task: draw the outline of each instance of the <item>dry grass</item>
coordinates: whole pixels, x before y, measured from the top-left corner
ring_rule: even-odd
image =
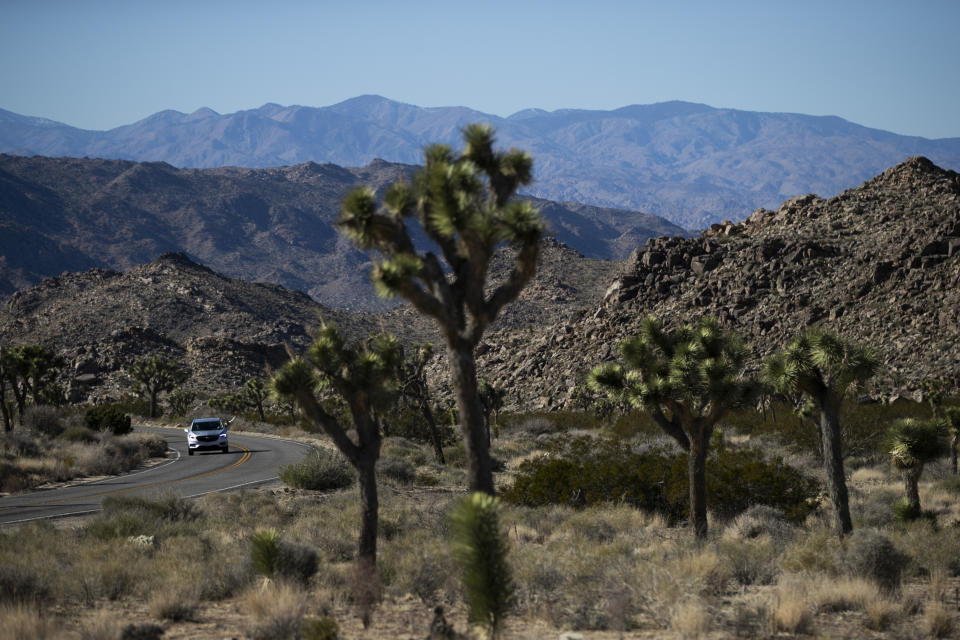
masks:
[[[44,640],[58,636],[58,629],[49,616],[42,613],[35,607],[21,604],[0,604],[0,640]]]
[[[697,600],[691,600],[678,604],[675,608],[670,620],[670,626],[672,630],[678,633],[685,639],[694,639],[704,637],[709,633],[711,625],[711,616],[705,602]]]
[[[929,603],[924,607],[923,620],[923,627],[927,634],[934,638],[944,638],[953,637],[954,632],[957,627],[955,614],[948,609],[942,602],[934,601]]]
[[[308,611],[308,597],[305,591],[298,586],[287,583],[264,582],[260,585],[251,587],[241,598],[243,605],[251,614],[255,620],[250,636],[255,640],[271,640],[297,637],[301,621]]]

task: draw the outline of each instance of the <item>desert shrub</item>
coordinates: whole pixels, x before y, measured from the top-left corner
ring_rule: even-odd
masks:
[[[15,429],[4,434],[4,442],[6,450],[12,453],[16,456],[25,457],[39,457],[43,451],[45,449],[37,435],[24,430]]]
[[[343,456],[327,449],[314,449],[303,461],[280,468],[279,477],[284,483],[292,487],[311,490],[332,490],[345,488],[351,486],[356,478],[355,472]]]
[[[102,405],[88,409],[85,415],[85,422],[88,428],[99,431],[109,431],[116,435],[125,435],[131,431],[131,417],[116,405]]]
[[[937,481],[934,485],[935,488],[942,491],[956,495],[960,495],[960,475],[949,475]]]
[[[104,541],[135,536],[146,535],[170,536],[193,531],[197,528],[195,524],[202,514],[193,502],[173,494],[163,494],[156,499],[152,499],[134,496],[109,496],[102,501],[102,513],[89,521],[83,529],[84,535],[96,540]]]
[[[34,405],[26,408],[23,419],[23,423],[25,428],[50,437],[55,437],[59,435],[64,431],[65,427],[59,411],[54,407],[46,405]]]
[[[148,416],[150,411],[150,406],[149,399],[129,394],[125,394],[111,405],[119,411],[125,414],[144,416]]]
[[[194,521],[202,514],[193,502],[174,493],[165,493],[154,499],[145,498],[136,496],[109,496],[102,501],[102,508],[105,515],[127,512],[143,512],[156,519],[172,522],[185,521]]]
[[[521,463],[514,484],[503,493],[504,501],[527,506],[540,506],[550,504],[568,504],[579,507],[613,501],[622,501],[642,510],[661,513],[673,524],[687,517],[688,479],[685,454],[652,449],[637,452],[616,441],[581,438],[567,444],[560,455],[538,457]],[[755,504],[764,504],[781,510],[789,520],[801,521],[818,506],[819,485],[814,480],[777,458],[767,461],[758,450],[734,450],[730,449],[712,456],[707,464],[707,492],[709,508],[721,518],[732,518]]]
[[[301,621],[300,636],[303,640],[338,640],[340,636],[339,633],[339,626],[335,619],[329,616],[323,616],[319,618],[305,618]]]
[[[251,536],[250,556],[252,565],[257,572],[268,578],[281,578],[300,583],[305,585],[318,570],[318,558],[316,552],[308,546],[283,540],[276,529],[266,529],[257,532]]]
[[[779,562],[782,549],[781,543],[766,535],[753,538],[730,539],[726,538],[717,543],[717,553],[722,558],[724,565],[730,572],[732,578],[742,585],[765,585],[774,583],[780,572]]]
[[[416,477],[416,471],[411,463],[400,458],[387,457],[389,458],[382,458],[378,461],[376,471],[379,476],[393,480],[403,485],[409,485],[413,484]]]
[[[64,430],[59,436],[60,439],[71,442],[90,444],[98,440],[96,433],[88,427],[82,426],[71,426]]]
[[[873,580],[887,595],[899,591],[902,573],[909,563],[909,557],[896,548],[890,539],[874,529],[861,529],[854,532],[849,541],[844,558],[844,563],[852,573]]]
[[[138,439],[141,457],[145,458],[160,457],[165,457],[168,447],[166,440],[162,437],[158,435],[149,435],[147,436],[142,436]]]
[[[177,621],[192,621],[196,613],[198,598],[189,588],[185,590],[174,586],[168,586],[157,591],[152,595],[148,603],[148,610],[153,617],[164,620]]]
[[[120,640],[161,640],[165,631],[163,627],[153,623],[131,623],[123,627],[120,636]]]
[[[724,532],[723,537],[727,539],[751,539],[766,535],[781,545],[792,541],[795,532],[794,528],[786,519],[783,513],[777,509],[766,505],[755,505],[750,507],[734,519]]]
[[[822,528],[801,533],[794,542],[786,547],[783,554],[781,565],[784,570],[795,573],[821,573],[834,574],[839,571],[839,557],[842,552],[839,539],[830,529]]]
[[[428,425],[420,409],[409,407],[403,407],[389,411],[382,421],[389,427],[389,436],[404,438],[418,443],[432,445],[433,441]],[[440,435],[442,445],[447,446],[457,442],[459,437],[454,425],[443,423],[439,420],[439,416],[435,416],[435,423]]]
[[[14,564],[7,564],[0,567],[0,603],[6,603],[35,604],[42,603],[50,597],[50,588],[40,576],[32,569],[25,566]]]

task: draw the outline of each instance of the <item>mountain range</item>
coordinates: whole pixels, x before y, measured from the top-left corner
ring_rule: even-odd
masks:
[[[472,122],[488,122],[496,128],[500,143],[532,152],[536,179],[528,194],[545,199],[648,212],[690,229],[701,229],[725,219],[741,220],[758,207],[775,208],[786,198],[813,192],[827,198],[911,156],[924,155],[943,168],[960,169],[960,138],[934,140],[899,135],[854,124],[837,117],[741,111],[685,102],[633,105],[614,110],[524,110],[505,118],[461,107],[422,108],[376,96],[363,96],[325,107],[267,105],[226,115],[204,108],[188,114],[168,110],[108,131],[85,131],[61,123],[0,110],[0,151],[20,155],[93,157],[165,162],[178,167],[207,168],[229,166],[261,168],[316,162],[360,167],[378,158],[406,164],[419,164],[423,147],[436,141],[457,147],[462,126]]]
[[[360,310],[381,310],[392,306],[376,296],[366,274],[370,258],[334,229],[343,196],[353,187],[364,184],[380,190],[402,176],[409,178],[417,167],[376,161],[359,170],[312,163],[269,169],[224,168],[214,169],[179,169],[162,162],[141,163],[120,160],[0,156],[0,297],[66,271],[102,268],[123,271],[152,260],[166,252],[185,252],[193,259],[229,276],[278,284],[307,293],[327,306]],[[684,234],[683,229],[655,216],[636,212],[534,199],[553,236],[588,257],[603,259],[623,258],[652,236]]]

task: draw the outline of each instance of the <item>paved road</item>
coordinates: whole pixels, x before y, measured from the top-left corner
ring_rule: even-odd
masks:
[[[230,433],[230,453],[200,452],[187,457],[186,437],[182,429],[136,427],[138,432],[162,434],[177,455],[174,459],[149,469],[99,481],[62,488],[36,491],[25,494],[0,498],[0,525],[39,519],[76,515],[98,511],[103,497],[123,494],[149,496],[169,490],[186,497],[195,497],[206,493],[252,487],[276,480],[279,467],[301,460],[310,449],[306,445],[280,439]]]

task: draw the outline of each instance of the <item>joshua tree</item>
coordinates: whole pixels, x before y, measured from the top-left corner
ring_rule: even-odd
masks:
[[[958,472],[958,463],[957,459],[958,447],[960,447],[960,407],[948,407],[944,412],[950,438],[950,445],[949,450],[951,469],[955,476]]]
[[[134,391],[141,394],[149,399],[149,418],[157,417],[158,399],[160,394],[173,390],[185,381],[188,376],[175,362],[167,360],[156,354],[155,356],[138,361],[131,366],[128,372],[134,383]]]
[[[863,383],[874,375],[878,365],[876,356],[871,350],[843,340],[834,334],[821,329],[810,329],[792,340],[786,349],[770,358],[764,365],[763,377],[776,391],[784,393],[803,393],[819,413],[819,423],[828,490],[835,509],[835,524],[838,534],[843,535],[853,531],[844,471],[841,432],[839,414],[844,396],[851,387]]]
[[[923,469],[926,464],[946,455],[950,446],[946,422],[938,419],[924,420],[906,418],[895,421],[889,428],[887,434],[889,440],[891,460],[894,466],[902,473],[905,485],[909,517],[916,517],[920,515],[921,509],[918,485]]]
[[[177,416],[182,416],[186,415],[190,408],[190,406],[196,397],[196,392],[178,388],[170,393],[167,397],[167,402],[170,408],[172,415]]]
[[[506,394],[506,389],[496,387],[486,379],[481,379],[479,383],[479,393],[485,421],[487,438],[489,443],[491,432],[491,414],[493,414],[493,433],[494,437],[499,437],[500,428],[499,421],[500,412],[503,407]]]
[[[262,379],[258,378],[250,378],[245,383],[242,393],[248,405],[256,409],[261,422],[265,421],[264,407],[264,402],[269,393],[269,389]]]
[[[25,345],[4,348],[0,354],[0,367],[13,394],[19,420],[22,426],[25,408],[29,401],[37,404],[56,399],[51,391],[56,385],[54,384],[60,371],[65,365],[65,359],[42,345]]]
[[[13,425],[12,407],[7,403],[7,394],[9,369],[11,365],[7,347],[0,345],[0,414],[2,416],[4,427],[4,432],[12,431]]]
[[[304,357],[292,358],[275,376],[271,382],[278,396],[293,400],[308,419],[328,434],[336,446],[358,472],[362,511],[358,555],[358,576],[367,581],[376,575],[377,532],[378,526],[378,498],[375,469],[380,453],[382,439],[379,413],[393,405],[396,399],[396,373],[401,352],[397,339],[387,335],[373,336],[367,343],[347,345],[338,330],[331,324],[319,329],[313,344]],[[318,397],[318,391],[329,390],[340,396],[347,404],[357,436],[356,443],[346,434],[351,425],[343,423],[325,410]],[[366,624],[370,602],[363,602],[361,606]]]
[[[445,459],[442,447],[442,438],[434,415],[426,377],[426,364],[433,358],[433,347],[430,343],[416,346],[412,355],[402,357],[398,370],[399,390],[399,396],[401,401],[419,410],[427,425],[437,464],[445,465]]]
[[[731,409],[742,405],[756,394],[757,384],[742,374],[747,351],[737,336],[722,331],[714,320],[703,319],[697,327],[689,325],[667,333],[653,316],[644,320],[640,336],[624,341],[620,348],[626,366],[610,364],[598,366],[590,372],[589,383],[594,390],[606,390],[615,400],[626,399],[634,406],[648,411],[656,423],[688,453],[689,516],[696,538],[703,539],[708,533],[705,468],[709,446],[716,423]]]
[[[360,248],[377,250],[372,276],[376,289],[385,296],[399,295],[436,322],[445,342],[468,461],[470,489],[494,494],[493,475],[478,389],[474,349],[505,304],[514,300],[535,273],[543,224],[530,203],[511,199],[518,188],[531,182],[532,160],[526,153],[515,150],[507,152],[493,151],[493,129],[482,125],[470,125],[463,130],[465,148],[458,156],[446,145],[432,145],[425,150],[425,165],[411,185],[401,180],[387,189],[379,212],[374,192],[366,187],[353,191],[345,199],[339,225]],[[491,289],[487,287],[488,264],[500,243],[511,243],[519,250],[510,275]],[[407,221],[414,216],[439,252],[416,249]]]

